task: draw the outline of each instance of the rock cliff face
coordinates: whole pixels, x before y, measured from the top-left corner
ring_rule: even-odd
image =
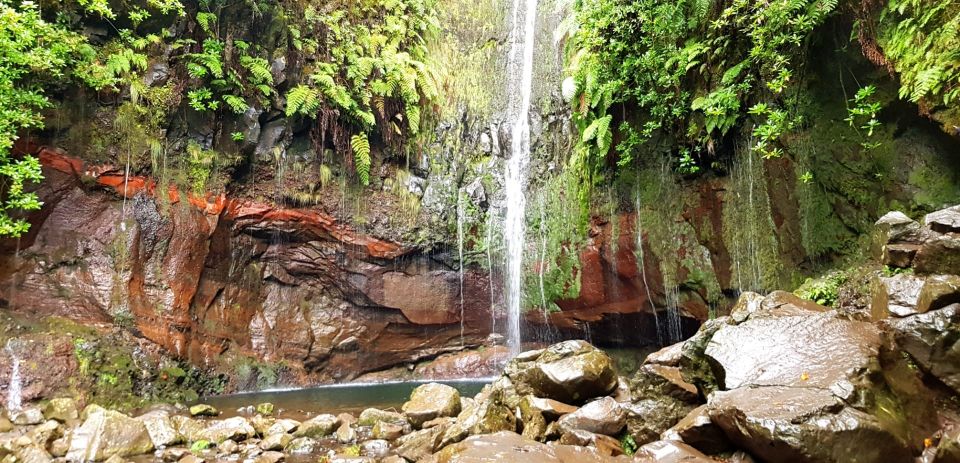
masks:
[[[48,149],[40,152],[46,179],[40,191],[45,207],[33,219],[32,233],[19,241],[5,241],[2,268],[2,296],[15,311],[39,316],[60,315],[91,324],[127,323],[139,333],[173,353],[203,365],[231,346],[266,360],[300,365],[318,379],[348,378],[369,371],[412,361],[483,342],[492,327],[488,275],[473,271],[464,272],[462,340],[459,274],[428,254],[361,234],[322,212],[279,208],[244,200],[233,200],[221,195],[204,198],[182,195],[173,189],[162,195],[149,178],[134,177],[127,180],[107,168],[91,167]]]

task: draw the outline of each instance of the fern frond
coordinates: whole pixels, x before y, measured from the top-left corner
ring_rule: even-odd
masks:
[[[368,137],[366,133],[361,133],[351,138],[351,145],[354,155],[355,169],[362,185],[369,185],[369,178],[371,162],[370,153],[370,146]]]

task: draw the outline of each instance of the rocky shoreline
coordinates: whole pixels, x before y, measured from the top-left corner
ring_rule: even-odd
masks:
[[[566,341],[543,349],[525,352],[510,361],[500,376],[471,399],[446,384],[430,383],[418,387],[399,410],[366,409],[358,415],[319,414],[295,421],[269,404],[251,404],[225,419],[210,405],[150,407],[135,417],[90,404],[81,412],[73,399],[61,398],[31,404],[0,419],[0,454],[4,463],[66,461],[227,461],[257,463],[298,462],[609,462],[753,462],[956,463],[960,459],[960,280],[949,263],[960,259],[960,206],[928,215],[922,225],[897,212],[880,219],[874,249],[887,267],[870,281],[870,304],[832,309],[784,292],[743,294],[729,315],[707,321],[693,338],[651,354],[631,377],[619,376],[611,356],[583,341]]]

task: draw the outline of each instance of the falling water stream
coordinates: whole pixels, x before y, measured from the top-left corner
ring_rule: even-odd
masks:
[[[636,201],[636,226],[637,230],[636,243],[636,249],[642,280],[649,305],[654,318],[656,332],[658,345],[664,345],[663,339],[661,333],[659,318],[657,309],[654,304],[647,278],[646,272],[645,257],[643,245],[643,233],[641,213],[642,210],[640,194],[638,190]]]
[[[8,410],[13,411],[20,410],[21,406],[22,388],[22,380],[20,372],[20,359],[12,345],[12,338],[6,345],[5,349],[9,354],[11,361],[11,369],[7,393],[7,397],[6,406]]]
[[[460,339],[460,346],[464,347],[464,335],[465,331],[464,318],[464,234],[465,209],[463,203],[463,196],[462,192],[458,191],[457,196],[457,229],[458,251],[458,259],[459,269],[458,273],[459,281]]]
[[[506,202],[505,237],[506,244],[507,334],[507,344],[512,354],[520,353],[520,324],[522,289],[523,251],[525,244],[525,217],[526,199],[524,193],[525,176],[530,156],[530,136],[529,113],[531,105],[537,0],[514,0],[510,50],[507,79],[508,119],[511,129],[511,151],[506,170],[505,183]]]

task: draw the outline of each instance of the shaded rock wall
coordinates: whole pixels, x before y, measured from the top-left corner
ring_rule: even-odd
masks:
[[[19,241],[4,241],[0,296],[17,312],[40,316],[59,315],[90,324],[124,323],[167,350],[204,365],[228,348],[237,348],[265,359],[301,366],[320,379],[348,377],[482,342],[491,328],[489,281],[484,273],[469,271],[464,274],[463,339],[460,324],[460,289],[458,273],[426,254],[357,233],[322,212],[277,208],[224,196],[182,197],[174,188],[158,199],[154,182],[137,176],[124,184],[123,177],[105,168],[86,168],[82,163],[46,149],[40,152],[46,179],[39,192],[46,206],[33,217],[31,233]]]

